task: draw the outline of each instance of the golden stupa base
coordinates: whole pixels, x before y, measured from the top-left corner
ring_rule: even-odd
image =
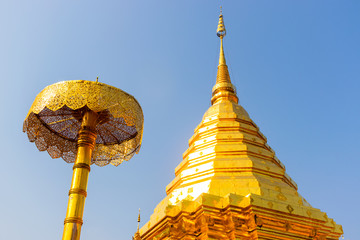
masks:
[[[163,202],[158,205],[149,222],[140,229],[141,240],[150,239],[158,240],[163,239],[192,239],[196,240],[209,239],[238,239],[247,240],[260,239],[267,240],[271,239],[294,240],[304,239],[333,240],[338,240],[343,233],[341,226],[337,224],[324,213],[317,209],[306,206],[291,206],[282,201],[271,201],[271,204],[260,195],[252,194],[245,196],[230,194],[225,197],[220,197],[209,194],[203,194],[194,201],[183,200],[176,205],[167,205]]]

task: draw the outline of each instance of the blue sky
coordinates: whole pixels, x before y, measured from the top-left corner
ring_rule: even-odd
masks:
[[[118,167],[109,166],[101,168],[93,166],[90,176],[84,218],[82,239],[128,239],[136,231],[138,207],[142,208],[142,224],[147,221],[155,207],[165,195],[165,187],[173,179],[175,167],[181,162],[188,140],[210,104],[211,89],[215,82],[219,48],[219,41],[216,34],[220,3],[222,4],[227,32],[224,47],[232,81],[236,85],[240,102],[267,137],[270,145],[287,168],[287,172],[298,184],[300,192],[313,207],[319,208],[344,227],[345,239],[355,240],[357,236],[360,190],[359,184],[360,128],[360,82],[360,2],[356,0],[316,0],[290,1],[286,0],[168,1],[81,1],[38,1],[13,0],[0,2],[0,62],[1,76],[0,101],[2,113],[0,120],[2,137],[0,141],[2,152],[0,175],[1,198],[0,211],[0,239],[61,239],[72,172],[72,167],[60,159],[52,160],[46,152],[39,152],[22,131],[22,123],[36,95],[46,86],[59,81],[77,79],[95,80],[98,75],[100,81],[120,88],[135,96],[143,108],[145,124],[142,150],[134,158]]]

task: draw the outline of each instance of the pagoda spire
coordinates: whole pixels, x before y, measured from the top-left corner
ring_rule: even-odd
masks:
[[[137,232],[139,232],[139,229],[140,219],[141,221],[140,216],[140,209],[139,207],[138,221]]]
[[[220,11],[219,21],[217,31],[217,35],[220,39],[220,46],[219,63],[218,67],[216,83],[212,91],[212,97],[211,102],[213,106],[216,102],[226,101],[230,101],[238,103],[238,98],[236,94],[236,90],[235,86],[231,82],[230,77],[226,63],[223,45],[223,38],[225,37],[226,33],[222,12],[222,8]]]
[[[140,217],[140,207],[139,209],[138,220],[137,231],[132,238],[132,240],[141,240],[140,232],[139,231]]]

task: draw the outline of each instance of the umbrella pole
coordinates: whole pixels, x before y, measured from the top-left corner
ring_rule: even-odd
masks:
[[[69,198],[66,216],[64,223],[63,240],[79,240],[80,238],[81,227],[83,222],[83,216],[85,201],[87,194],[87,186],[90,169],[91,159],[92,152],[95,146],[96,134],[95,130],[98,118],[98,114],[92,111],[89,111],[84,114],[81,127],[79,131],[77,146],[78,150],[76,159],[73,168],[73,174],[71,186],[69,193]]]

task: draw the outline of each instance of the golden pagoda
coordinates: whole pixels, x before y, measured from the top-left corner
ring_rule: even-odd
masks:
[[[296,183],[286,174],[284,166],[267,143],[267,139],[260,131],[258,126],[253,122],[244,108],[239,105],[235,87],[231,82],[224,55],[223,42],[226,32],[222,14],[220,13],[217,34],[220,39],[220,55],[216,83],[212,91],[211,106],[205,113],[201,122],[194,131],[194,135],[189,139],[189,147],[183,155],[183,161],[175,168],[175,178],[166,188],[166,196],[156,207],[149,221],[140,230],[140,236],[142,240],[152,239],[156,240],[165,239],[268,239],[316,239],[323,240],[338,239],[343,233],[342,227],[329,218],[326,213],[314,208],[298,193]]]

